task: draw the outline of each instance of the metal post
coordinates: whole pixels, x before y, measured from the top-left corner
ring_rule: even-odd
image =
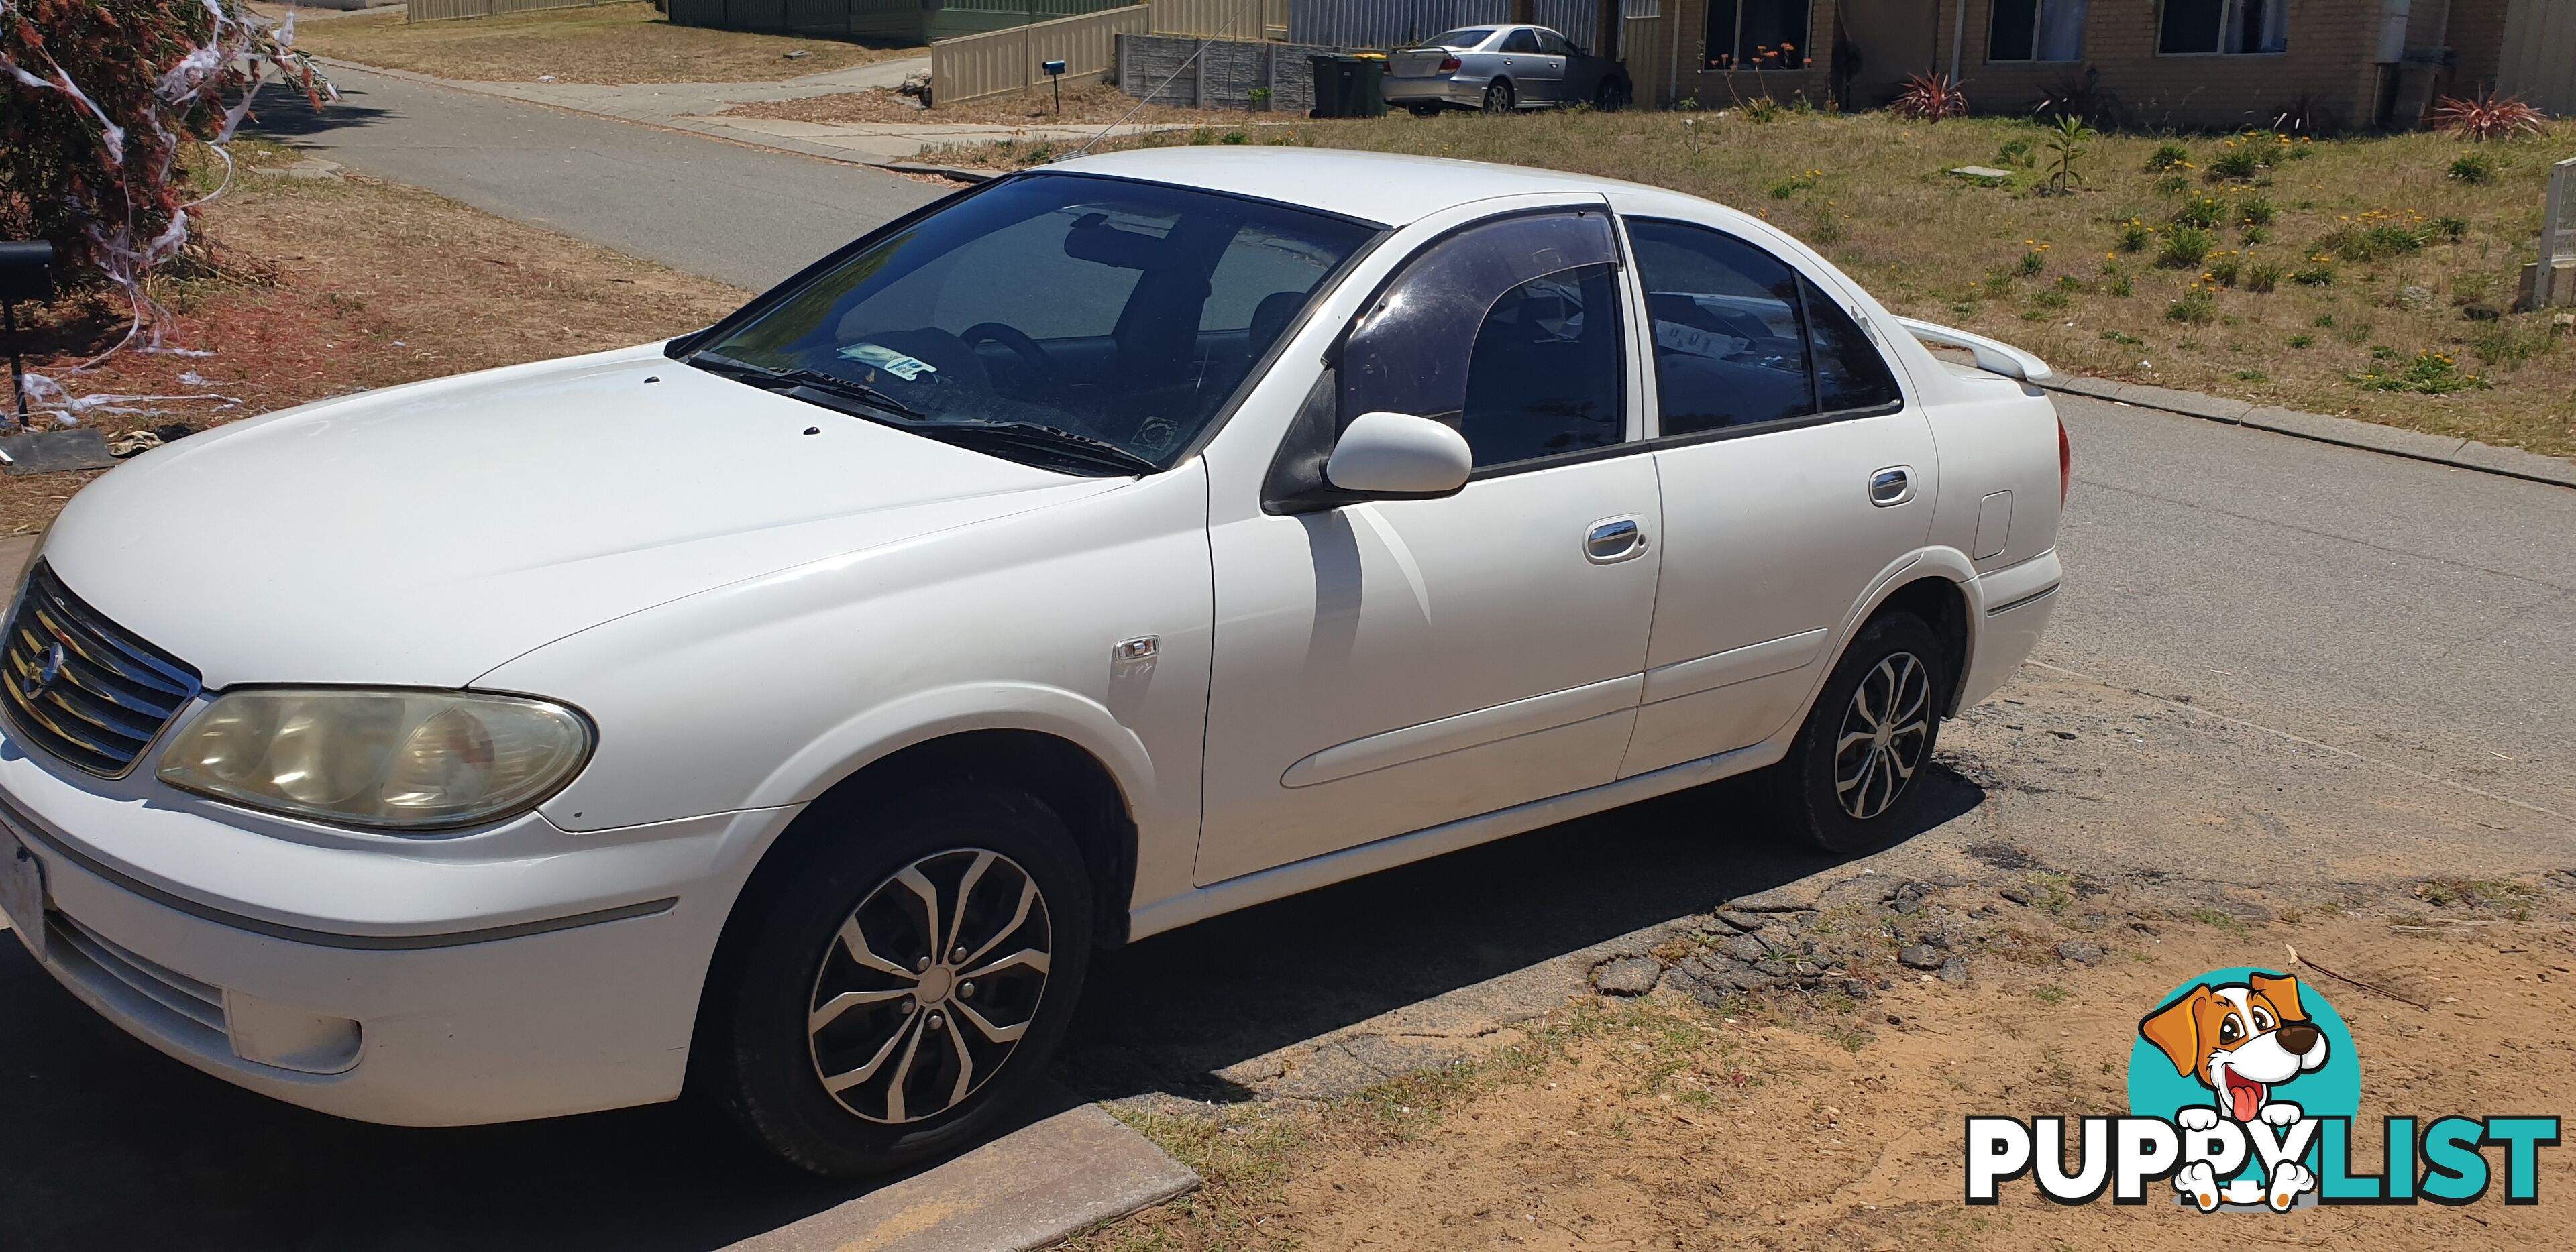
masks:
[[[2522,311],[2537,311],[2563,304],[2576,304],[2576,157],[2554,164],[2547,195],[2536,261],[2525,267],[2519,304]]]
[[[0,318],[5,318],[5,329],[9,344],[9,356],[16,401],[18,426],[24,428],[28,422],[29,409],[23,381],[23,368],[14,313],[14,300],[0,301]]]

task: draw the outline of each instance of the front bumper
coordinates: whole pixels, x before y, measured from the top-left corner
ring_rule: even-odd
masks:
[[[1426,78],[1400,78],[1389,76],[1382,81],[1382,98],[1391,105],[1399,107],[1427,103],[1477,109],[1482,106],[1485,84],[1464,82],[1454,77]]]
[[[563,834],[532,814],[495,831],[434,844],[372,846],[326,831],[306,842],[233,824],[174,800],[102,793],[0,734],[0,820],[42,868],[42,916],[11,919],[44,967],[86,1004],[161,1051],[211,1075],[297,1105],[364,1121],[429,1126],[519,1120],[665,1101],[679,1094],[700,990],[724,918],[756,856],[793,813],[779,808],[582,835]],[[212,851],[226,872],[172,876]],[[233,897],[207,887],[207,877],[266,889]]]

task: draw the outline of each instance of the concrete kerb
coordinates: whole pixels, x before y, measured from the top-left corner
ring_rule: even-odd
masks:
[[[2046,379],[2041,385],[2047,389],[2329,443],[2544,484],[2576,488],[2576,462],[2451,436],[2440,436],[2347,418],[2308,413],[2156,386],[2077,376]]]

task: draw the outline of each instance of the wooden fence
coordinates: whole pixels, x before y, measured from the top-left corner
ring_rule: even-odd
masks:
[[[591,6],[602,3],[613,3],[617,0],[409,0],[405,14],[406,22],[485,16],[534,10]]]
[[[1101,80],[1114,68],[1116,37],[1120,34],[1146,34],[1151,28],[1151,5],[1138,5],[940,41],[931,45],[932,101],[942,105],[1022,90],[1046,82],[1041,63],[1059,59],[1066,62],[1065,86]]]

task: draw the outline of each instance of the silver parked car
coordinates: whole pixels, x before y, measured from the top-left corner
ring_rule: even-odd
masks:
[[[1390,53],[1383,94],[1387,103],[1426,117],[1446,107],[1479,108],[1491,113],[1583,102],[1608,110],[1624,106],[1632,97],[1631,85],[1619,62],[1591,54],[1551,28],[1527,25],[1497,25],[1462,28],[1439,34],[1422,45]]]

